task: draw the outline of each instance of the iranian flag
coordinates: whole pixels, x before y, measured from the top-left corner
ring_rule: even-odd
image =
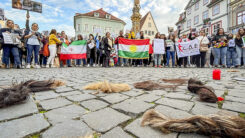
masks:
[[[75,59],[83,59],[87,58],[86,54],[87,48],[87,44],[86,40],[78,40],[80,41],[76,41],[72,42],[69,46],[67,44],[63,43],[61,49],[60,56],[60,60]]]
[[[150,40],[149,39],[141,40],[132,40],[120,38],[119,41],[119,46],[118,53],[119,57],[123,58],[136,59],[145,59],[149,58],[149,44]]]

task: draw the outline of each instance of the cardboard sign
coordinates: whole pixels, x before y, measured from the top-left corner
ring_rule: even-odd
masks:
[[[154,39],[154,54],[165,54],[165,49],[164,40],[162,39]]]
[[[42,13],[42,4],[38,2],[36,2],[29,0],[12,0],[12,8],[23,10],[33,11],[34,12]]]

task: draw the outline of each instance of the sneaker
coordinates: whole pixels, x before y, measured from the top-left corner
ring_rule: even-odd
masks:
[[[160,64],[159,68],[163,68]]]
[[[31,68],[30,64],[27,64],[26,69],[30,69]]]
[[[122,64],[121,67],[124,67],[124,64]]]
[[[46,68],[49,68],[49,65],[46,65]]]
[[[96,64],[93,64],[93,67],[96,67]]]
[[[88,64],[87,67],[90,67],[90,64]]]
[[[157,65],[155,65],[155,68],[157,68]]]
[[[40,69],[40,66],[36,64],[35,67],[36,69]]]

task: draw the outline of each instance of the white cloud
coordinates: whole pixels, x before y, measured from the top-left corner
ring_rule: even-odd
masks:
[[[57,30],[57,32],[65,31],[65,32],[68,36],[73,37],[75,36],[75,32],[74,27],[69,25],[64,24],[60,24],[56,26],[51,26],[51,28],[53,28]]]

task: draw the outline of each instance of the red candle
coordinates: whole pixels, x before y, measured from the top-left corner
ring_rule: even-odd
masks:
[[[213,79],[216,80],[221,80],[221,70],[217,69],[216,69],[214,70],[213,71]]]

